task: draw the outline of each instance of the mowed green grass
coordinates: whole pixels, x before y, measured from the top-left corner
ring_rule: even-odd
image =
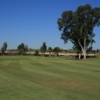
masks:
[[[0,56],[0,100],[100,100],[100,58],[93,58],[85,60],[69,60],[65,57],[56,58],[54,57],[45,57],[25,56]]]

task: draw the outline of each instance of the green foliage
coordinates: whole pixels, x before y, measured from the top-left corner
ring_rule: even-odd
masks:
[[[53,49],[53,53],[54,51],[57,57],[58,55],[58,53],[62,50],[58,47],[56,47]]]
[[[92,52],[92,46],[90,46],[87,50],[87,52]]]
[[[28,51],[28,46],[23,43],[21,43],[17,48],[19,52],[19,54],[23,55],[24,53],[24,52]]]
[[[1,54],[3,55],[4,54],[6,50],[8,45],[7,46],[7,42],[4,42],[4,43],[1,49]]]
[[[38,56],[39,55],[39,51],[37,50],[35,50],[35,56]]]
[[[87,48],[91,43],[92,45],[94,41],[93,38],[96,35],[93,32],[93,30],[95,26],[99,26],[100,24],[100,7],[98,7],[92,8],[91,5],[87,4],[85,5],[79,6],[76,10],[75,12],[71,11],[67,11],[69,10],[63,12],[61,18],[59,18],[57,23],[58,23],[59,30],[62,31],[61,38],[62,39],[63,39],[65,43],[69,40],[72,42],[77,49],[78,50],[81,52],[81,51],[85,52]]]
[[[52,47],[48,47],[48,51],[51,52],[52,52],[53,48],[52,50]]]
[[[53,51],[52,47],[48,47],[48,50],[50,54],[48,55],[51,56],[51,52]]]
[[[56,47],[52,50],[57,53],[61,51],[62,50],[58,47]]]
[[[45,53],[45,52],[47,49],[46,42],[43,42],[42,46],[40,48],[41,53]]]
[[[31,48],[27,49],[30,51],[35,51],[35,49]]]

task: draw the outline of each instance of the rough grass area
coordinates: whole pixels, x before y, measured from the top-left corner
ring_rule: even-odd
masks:
[[[53,57],[43,57],[25,56],[0,56],[0,100],[100,100],[100,58],[93,58],[85,60],[68,60],[68,58],[64,57],[57,58]]]

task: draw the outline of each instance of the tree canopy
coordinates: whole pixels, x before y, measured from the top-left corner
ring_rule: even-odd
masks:
[[[86,59],[86,50],[89,45],[94,42],[93,37],[95,36],[95,32],[94,34],[93,31],[95,26],[99,26],[100,24],[100,7],[98,7],[92,8],[91,5],[87,4],[85,5],[79,6],[76,10],[75,12],[70,10],[64,11],[62,14],[61,18],[57,19],[59,20],[57,21],[59,30],[62,31],[61,38],[62,39],[63,39],[65,43],[69,40],[78,48],[80,47],[80,48],[84,55],[84,59]]]
[[[4,43],[1,49],[1,54],[4,54],[6,50],[8,45],[7,46],[7,42],[4,42]]]
[[[41,53],[43,53],[43,56],[44,54],[47,49],[46,42],[43,42],[42,46],[40,48]]]
[[[21,43],[17,48],[19,52],[19,54],[23,55],[25,51],[26,52],[28,50],[28,46],[23,43]]]
[[[52,50],[55,52],[56,56],[58,56],[58,53],[62,50],[58,47],[56,47]]]

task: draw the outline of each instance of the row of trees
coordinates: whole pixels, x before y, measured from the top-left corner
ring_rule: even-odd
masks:
[[[51,48],[53,47],[48,47],[48,51],[47,49],[46,42],[43,42],[42,47],[41,45],[40,50],[43,56],[44,56],[44,55],[46,51],[50,52],[50,56],[51,56],[51,52],[55,52],[56,56],[57,56],[60,51],[61,53],[61,49],[59,47]]]
[[[48,50],[47,47],[46,42],[43,42],[42,46],[39,48],[41,49],[35,50],[35,55],[38,55],[38,52],[41,52],[44,57],[46,51],[50,52],[50,56],[51,56],[51,52],[55,52],[57,56],[58,52],[62,51],[60,50],[63,50],[58,47],[52,48],[53,47],[48,47]],[[22,55],[26,52],[29,51],[28,46],[23,43],[21,43],[17,48],[17,50],[20,52],[18,53]]]
[[[59,52],[68,53],[78,53],[78,52],[77,48],[73,46],[72,49],[66,50],[59,47],[53,47],[55,48],[49,47],[47,47],[46,42],[43,42],[42,47],[41,45],[40,49],[36,49],[36,50],[31,48],[27,48],[29,47],[23,43],[22,43],[18,45],[17,49],[11,49],[10,52],[11,50],[13,54],[13,51],[18,51],[18,54],[23,55],[24,53],[30,51],[28,52],[33,51],[35,52],[35,55],[38,55],[40,51],[41,52],[43,57],[45,54],[45,52],[49,52],[51,57],[51,52],[55,52],[56,57],[57,56]],[[1,55],[4,55],[6,50],[7,50],[7,46],[8,46],[7,42],[4,42],[4,43],[1,49]],[[92,47],[91,47],[87,49],[87,52],[92,52],[93,53],[100,52],[100,50],[99,49],[95,50],[92,50]],[[9,50],[8,49],[8,51],[9,51]]]
[[[62,51],[66,51],[65,50],[60,48],[61,47],[54,47],[56,48],[49,47],[47,48],[46,42],[43,42],[42,47],[41,45],[40,49],[36,49],[36,50],[31,48],[27,48],[29,47],[23,43],[19,44],[16,50],[11,50],[14,51],[18,51],[18,54],[23,55],[25,52],[30,51],[34,51],[37,56],[39,52],[41,52],[43,56],[44,56],[44,55],[46,51],[49,52],[50,52],[50,56],[52,51],[53,52],[55,52],[57,56],[58,52]],[[8,46],[7,42],[4,42],[4,43],[1,49],[1,55],[4,55],[6,50],[7,50],[7,46]]]

